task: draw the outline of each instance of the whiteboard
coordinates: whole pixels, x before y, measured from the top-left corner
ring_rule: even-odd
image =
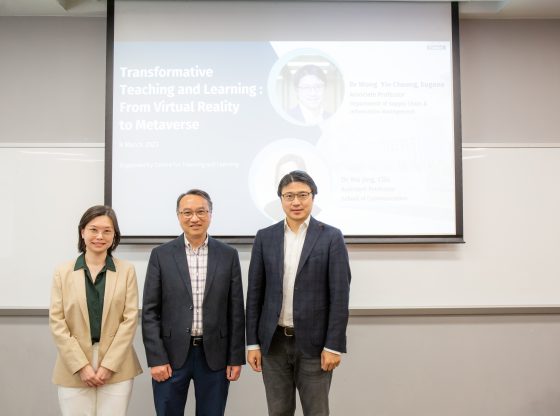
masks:
[[[560,176],[560,148],[463,148],[465,244],[431,245],[349,245],[352,274],[351,309],[409,308],[450,308],[560,305],[560,196],[557,183]],[[1,269],[0,282],[0,309],[39,309],[48,307],[52,273],[56,265],[77,255],[77,225],[80,217],[88,206],[103,203],[103,147],[0,148],[0,190],[2,197],[0,211],[6,220],[0,242]],[[140,291],[143,285],[149,253],[153,245],[121,245],[114,255],[133,262],[137,269]],[[251,246],[236,246],[240,253],[245,289]],[[175,201],[169,201],[172,216]],[[147,216],[146,221],[158,221]],[[197,185],[185,183],[186,188]]]
[[[78,223],[84,211],[90,206],[103,203],[104,165],[104,148],[100,146],[92,147],[64,147],[42,147],[0,148],[0,217],[6,220],[0,240],[0,307],[5,308],[48,308],[52,275],[56,265],[77,256]]]
[[[352,268],[355,277],[351,291],[351,304],[355,307],[396,308],[427,307],[444,308],[514,306],[552,306],[560,304],[560,196],[557,183],[560,176],[560,148],[463,148],[464,214],[465,245],[354,247],[350,249]]]

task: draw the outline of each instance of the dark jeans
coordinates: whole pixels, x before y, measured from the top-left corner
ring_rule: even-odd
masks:
[[[225,369],[214,371],[209,368],[206,361],[202,345],[199,346],[191,346],[186,361],[180,369],[173,369],[172,377],[163,382],[157,382],[152,379],[155,407],[158,416],[184,416],[185,407],[190,381],[194,380],[196,404],[196,416],[224,416],[229,386]]]
[[[295,337],[284,336],[283,330],[279,328],[274,335],[269,353],[262,356],[262,371],[267,400],[269,416],[293,416],[296,408],[295,390],[298,390],[304,416],[329,416],[328,396],[333,372],[326,372],[321,369],[321,357],[304,357],[295,347]]]

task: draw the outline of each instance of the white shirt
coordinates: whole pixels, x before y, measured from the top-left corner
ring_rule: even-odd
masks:
[[[299,105],[299,109],[301,110],[305,124],[312,125],[318,124],[324,121],[324,111],[322,108],[318,114],[317,114],[311,111],[305,107],[301,105]]]
[[[309,216],[300,226],[297,232],[293,232],[288,225],[287,221],[284,222],[284,264],[283,281],[283,296],[282,307],[278,322],[279,326],[290,327],[294,327],[293,312],[293,297],[296,275],[304,243],[311,216]]]

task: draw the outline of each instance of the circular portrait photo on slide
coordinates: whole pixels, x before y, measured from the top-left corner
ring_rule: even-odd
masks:
[[[318,215],[322,210],[321,206],[324,205],[329,196],[330,173],[325,163],[319,155],[315,147],[305,141],[297,139],[282,139],[272,143],[261,150],[252,163],[249,173],[249,187],[251,196],[255,205],[265,216],[274,221],[278,221],[285,217],[277,191],[278,184],[284,175],[294,170],[302,170],[311,174],[321,185],[321,191],[314,202],[313,214]]]
[[[325,57],[320,55],[311,55],[302,54],[291,58],[273,71],[274,81],[271,86],[272,90],[270,95],[279,114],[284,118],[292,123],[304,126],[310,126],[319,125],[334,115],[340,106],[344,96],[344,82],[341,74],[335,64]]]

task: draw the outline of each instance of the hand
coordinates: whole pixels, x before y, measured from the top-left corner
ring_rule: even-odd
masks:
[[[100,366],[97,371],[96,374],[98,379],[102,381],[104,383],[109,380],[112,377],[113,373],[114,372],[104,367]]]
[[[261,350],[260,349],[257,349],[253,350],[248,350],[247,355],[247,361],[253,370],[257,372],[261,372],[262,370],[261,362],[262,358]]]
[[[226,368],[226,378],[230,381],[235,381],[239,379],[241,372],[241,366],[232,366],[228,365]]]
[[[91,387],[95,387],[102,386],[105,382],[99,378],[90,363],[79,370],[79,374],[81,379],[87,386]]]
[[[323,350],[321,354],[321,369],[324,371],[332,371],[337,367],[338,367],[341,361],[341,355],[329,352],[330,351]]]
[[[160,366],[151,367],[151,375],[154,380],[158,382],[162,382],[168,379],[172,376],[172,369],[170,365],[169,364],[165,364]]]

